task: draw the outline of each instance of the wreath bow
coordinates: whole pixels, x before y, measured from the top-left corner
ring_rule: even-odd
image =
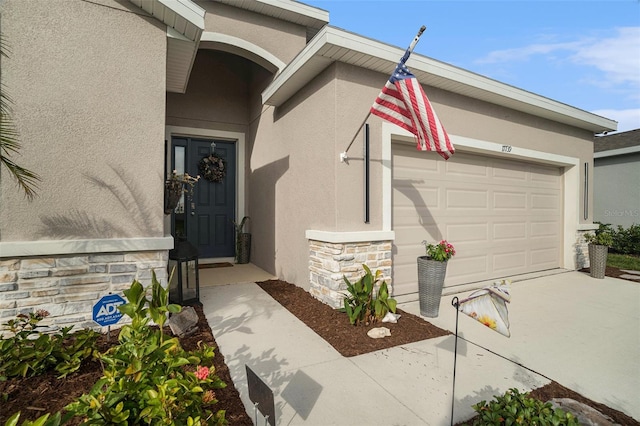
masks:
[[[226,162],[223,158],[218,156],[215,154],[211,154],[201,159],[198,165],[198,169],[201,177],[211,182],[218,183],[222,182],[226,174]]]

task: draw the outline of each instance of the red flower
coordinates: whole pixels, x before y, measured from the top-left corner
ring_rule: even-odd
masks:
[[[209,368],[205,366],[198,366],[195,373],[196,378],[198,378],[200,380],[205,380],[209,375]]]

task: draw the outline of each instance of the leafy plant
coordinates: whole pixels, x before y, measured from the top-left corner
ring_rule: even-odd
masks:
[[[437,244],[428,243],[425,239],[421,242],[425,246],[426,254],[431,259],[442,262],[447,261],[456,254],[456,252],[453,245],[449,243],[445,240],[442,240]]]
[[[39,310],[34,313],[22,314],[2,325],[14,336],[7,338],[0,337],[0,379],[20,376],[25,377],[38,375],[53,369],[62,377],[79,369],[82,361],[95,355],[94,346],[99,334],[93,330],[87,329],[80,330],[75,333],[70,333],[72,327],[64,327],[60,333],[51,334],[41,333],[37,328],[40,321],[50,314],[44,310]]]
[[[60,413],[56,413],[52,418],[49,413],[48,413],[33,421],[26,420],[20,425],[25,426],[58,426],[65,423],[61,418]],[[22,413],[18,412],[13,415],[5,422],[5,426],[17,426],[21,414]]]
[[[4,166],[15,179],[18,184],[22,189],[28,199],[31,200],[36,196],[37,184],[42,179],[39,175],[15,163],[10,157],[14,154],[19,154],[21,147],[19,136],[12,119],[12,111],[11,107],[12,101],[6,92],[3,83],[0,87],[0,167]],[[0,59],[7,56],[8,47],[4,39],[0,35]]]
[[[610,232],[604,231],[597,231],[594,233],[588,233],[583,236],[588,244],[598,245],[602,245],[610,247],[613,245],[613,238]]]
[[[389,292],[386,282],[382,278],[382,272],[377,270],[375,275],[371,272],[370,268],[363,264],[365,273],[358,281],[351,283],[344,275],[343,279],[346,285],[349,296],[345,296],[343,303],[344,307],[341,311],[346,312],[352,325],[375,323],[377,320],[381,319],[389,312],[395,313],[397,303],[395,299],[389,297]],[[377,293],[375,292],[376,284],[380,282]]]
[[[123,326],[119,335],[119,344],[101,355],[100,359],[104,366],[104,375],[96,382],[91,391],[66,407],[71,414],[85,418],[82,425],[126,425],[130,424],[179,425],[226,425],[225,410],[211,411],[216,402],[214,390],[227,386],[216,375],[212,363],[215,348],[200,344],[198,351],[188,352],[181,347],[177,338],[165,335],[163,329],[168,313],[176,313],[181,310],[181,306],[168,304],[169,290],[164,288],[152,274],[152,286],[145,289],[137,280],[124,293],[128,303],[117,307],[121,312],[131,318],[131,324]],[[152,319],[159,327],[148,326]]]
[[[473,405],[473,409],[480,415],[472,421],[473,426],[496,425],[527,425],[531,426],[540,425],[569,426],[579,425],[577,419],[570,413],[566,413],[560,409],[554,409],[550,403],[546,403],[530,397],[528,393],[520,393],[515,387],[507,391],[503,396],[495,396],[493,401],[488,402],[482,401],[477,404]]]
[[[613,251],[622,254],[626,254],[640,256],[640,224],[635,224],[626,229],[619,225],[613,233]]]

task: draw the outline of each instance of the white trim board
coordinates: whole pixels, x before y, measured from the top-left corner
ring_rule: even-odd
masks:
[[[0,242],[0,258],[6,258],[59,255],[75,254],[98,253],[131,252],[150,251],[169,250],[173,248],[174,240],[170,235],[163,237],[152,237],[109,239],[58,240],[24,241],[4,242]]]

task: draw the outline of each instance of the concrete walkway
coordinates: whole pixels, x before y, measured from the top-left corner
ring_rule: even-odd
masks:
[[[245,365],[249,366],[274,392],[277,425],[449,425],[451,417],[452,383],[455,337],[449,336],[427,340],[346,359],[254,283],[201,287],[201,299],[210,325],[249,414],[253,417],[254,407],[248,396]],[[640,420],[640,284],[606,277],[601,281],[582,273],[572,271],[555,275],[515,282],[511,286],[512,302],[509,306],[511,339],[490,330],[464,315],[460,314],[454,414],[454,422],[467,420],[474,415],[471,405],[515,387],[522,391],[542,386],[552,380]],[[455,310],[451,305],[452,296],[443,296],[439,318],[428,318],[429,323],[455,331]],[[419,315],[419,303],[412,302],[400,305],[401,310]],[[458,295],[462,299],[469,292]]]

